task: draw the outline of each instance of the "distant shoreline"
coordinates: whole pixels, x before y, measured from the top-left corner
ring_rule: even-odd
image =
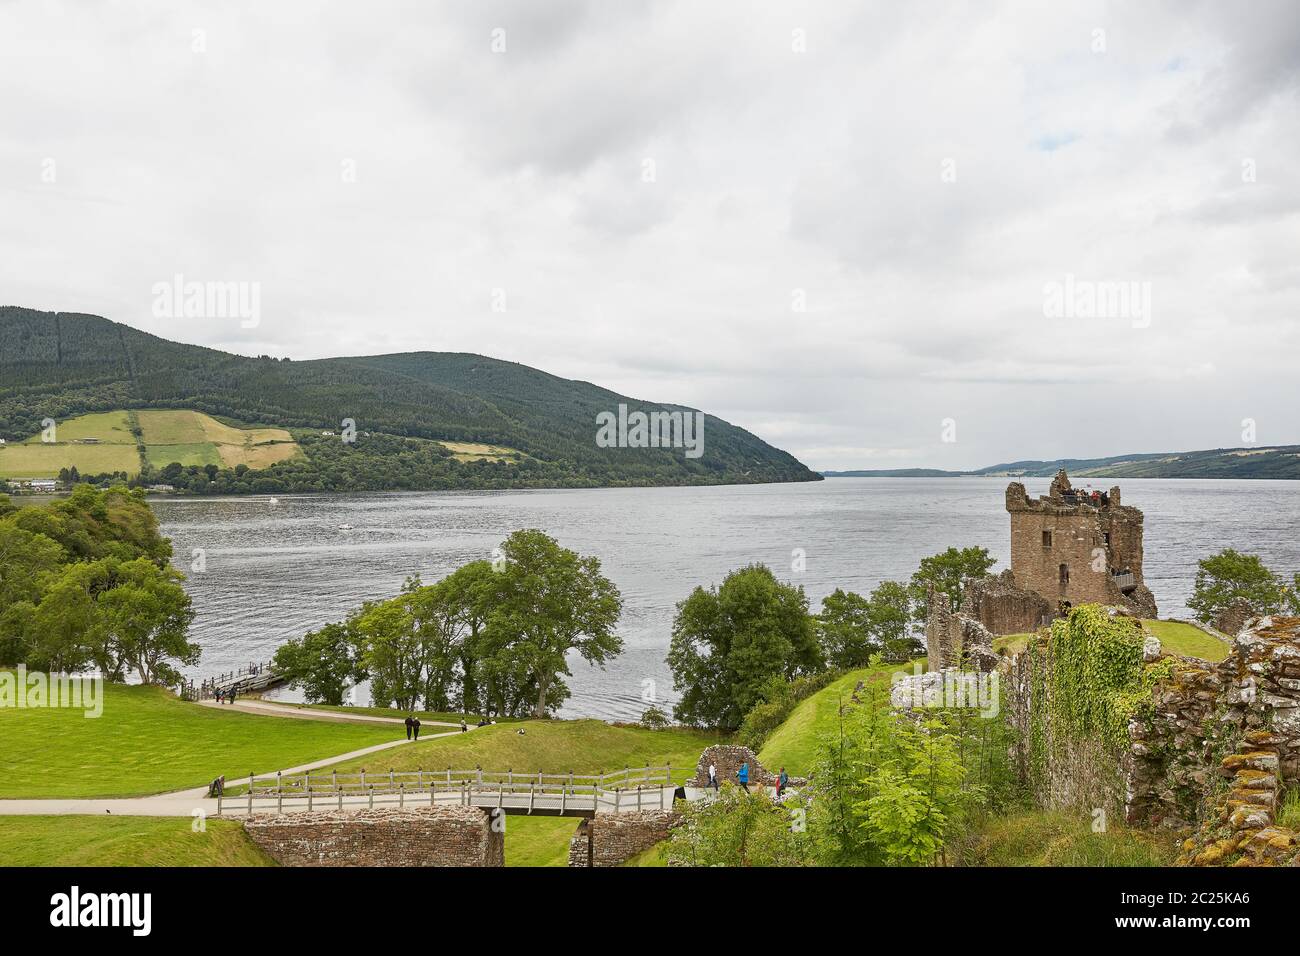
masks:
[[[1225,448],[1185,452],[1145,453],[1089,459],[1028,460],[1001,463],[978,469],[960,471],[928,468],[826,470],[819,472],[823,477],[955,478],[960,477],[1049,478],[1062,469],[1081,478],[1129,479],[1142,478],[1231,479],[1300,479],[1300,445]]]

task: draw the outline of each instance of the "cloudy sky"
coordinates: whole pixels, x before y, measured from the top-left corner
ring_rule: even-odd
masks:
[[[175,340],[293,358],[415,350],[469,351],[510,359],[640,397],[701,407],[793,452],[812,467],[977,467],[1002,460],[1238,446],[1248,418],[1260,443],[1300,443],[1300,9],[1294,2],[1036,3],[519,2],[194,4],[158,3],[0,3],[0,304],[96,313]],[[187,280],[259,283],[262,320],[156,318],[153,286],[180,273]],[[1083,296],[1122,284],[1135,297],[1090,311]],[[1073,315],[1047,304],[1068,287]]]

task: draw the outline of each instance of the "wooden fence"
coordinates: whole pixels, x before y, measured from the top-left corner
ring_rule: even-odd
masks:
[[[592,815],[596,813],[670,808],[672,800],[671,766],[631,768],[599,775],[502,772],[459,770],[366,773],[276,774],[274,781],[250,776],[245,794],[218,794],[218,813],[247,813],[385,806],[460,805],[499,809],[509,813],[532,813],[554,815]]]

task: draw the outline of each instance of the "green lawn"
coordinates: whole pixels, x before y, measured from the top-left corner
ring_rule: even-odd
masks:
[[[669,841],[665,840],[646,850],[634,856],[622,865],[626,867],[668,867],[667,851]]]
[[[674,780],[682,781],[693,774],[701,751],[720,740],[719,736],[683,729],[650,730],[638,727],[615,727],[598,720],[549,720],[495,725],[349,761],[330,768],[339,772],[405,770],[473,769],[478,766],[491,771],[504,771],[591,774],[619,770],[628,767],[672,765]]]
[[[290,767],[403,737],[405,729],[399,725],[316,721],[245,714],[182,702],[161,688],[107,684],[100,718],[88,720],[80,710],[61,708],[26,709],[0,708],[0,798],[114,797],[150,794],[200,786],[223,772],[229,779]]]
[[[0,478],[20,480],[36,478],[56,478],[61,469],[75,467],[83,476],[122,471],[133,475],[139,471],[139,460],[135,445],[115,444],[99,444],[89,445],[61,442],[57,444],[11,444],[0,448]]]
[[[579,823],[578,817],[535,817],[519,815],[506,815],[505,820],[505,862],[508,867],[564,867],[568,865],[569,843]]]
[[[150,465],[159,469],[174,462],[186,467],[193,465],[200,466],[211,464],[222,466],[222,460],[216,447],[212,443],[198,442],[196,443],[152,444],[146,445],[146,456]]]
[[[274,866],[274,862],[249,840],[237,822],[208,819],[204,832],[193,832],[191,818],[107,816],[59,816],[0,816],[0,861],[9,866]]]
[[[859,680],[866,681],[861,699],[869,699],[873,693],[880,704],[887,704],[892,675],[898,671],[913,673],[913,663],[881,665],[852,671],[799,703],[784,723],[769,736],[759,755],[759,761],[764,767],[774,771],[783,765],[791,776],[807,775],[816,761],[819,738],[834,731],[841,704],[850,705],[854,688]]]
[[[117,410],[108,412],[87,414],[57,422],[55,437],[58,442],[69,442],[92,438],[97,439],[102,443],[126,444],[134,448],[137,442],[131,432],[126,410]],[[40,432],[23,440],[27,443],[40,444],[43,440]]]
[[[1127,828],[1113,823],[1102,833],[1093,833],[1091,817],[1062,811],[1025,810],[990,819],[961,838],[951,849],[958,865],[973,866],[1127,867],[1162,867],[1171,865],[1177,849],[1178,836],[1171,832],[1154,832]]]
[[[1197,657],[1213,662],[1223,661],[1228,655],[1231,647],[1222,640],[1194,625],[1176,621],[1143,619],[1143,628],[1161,641],[1162,650],[1187,656]]]

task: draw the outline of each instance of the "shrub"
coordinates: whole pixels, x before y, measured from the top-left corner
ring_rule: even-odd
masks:
[[[657,707],[652,705],[643,712],[640,719],[640,725],[648,729],[657,730],[665,728],[669,725],[670,721],[668,716],[664,711]]]

